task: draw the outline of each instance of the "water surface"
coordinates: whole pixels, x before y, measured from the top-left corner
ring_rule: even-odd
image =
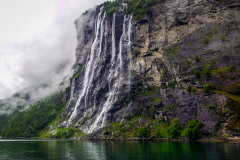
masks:
[[[125,141],[121,142],[117,141],[89,141],[67,140],[0,140],[0,159],[71,159],[102,160],[106,159],[113,160],[144,160],[142,159],[152,160],[156,159],[163,160],[172,160],[176,159],[183,160],[240,160],[240,143],[230,142],[169,142],[165,141],[155,142],[146,141],[142,142],[134,141]]]

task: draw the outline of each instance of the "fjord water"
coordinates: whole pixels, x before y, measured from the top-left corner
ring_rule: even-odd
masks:
[[[156,159],[163,160],[172,160],[176,159],[187,160],[235,160],[239,159],[240,143],[230,142],[171,142],[163,141],[159,142],[141,141],[89,141],[67,140],[0,140],[0,159],[70,159],[103,160],[107,159],[112,160],[144,160],[142,159],[152,160]]]

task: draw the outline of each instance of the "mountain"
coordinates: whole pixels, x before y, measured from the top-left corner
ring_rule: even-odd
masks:
[[[240,136],[240,118],[240,55],[240,2],[236,0],[168,0],[164,1],[156,0],[130,0],[125,2],[120,1],[106,2],[84,13],[75,22],[77,33],[76,61],[73,67],[74,73],[70,80],[71,86],[42,102],[42,106],[51,103],[52,109],[45,112],[50,115],[44,123],[38,119],[41,127],[35,123],[26,122],[24,134],[11,134],[18,131],[11,128],[5,126],[8,124],[12,124],[15,118],[20,116],[22,112],[17,112],[18,116],[9,116],[10,121],[6,121],[1,134],[7,137],[25,136],[61,138],[80,137],[91,139],[104,139],[146,137],[158,138],[173,137],[171,138],[187,137],[191,139],[202,137],[208,138],[213,137]],[[32,108],[41,109],[36,102]],[[31,111],[24,111],[25,115],[29,113]]]

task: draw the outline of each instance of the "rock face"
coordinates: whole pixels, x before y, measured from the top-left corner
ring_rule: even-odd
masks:
[[[240,71],[240,1],[234,0],[221,2],[216,0],[172,0],[158,5],[152,8],[150,13],[134,20],[131,15],[125,15],[121,12],[114,13],[111,17],[107,17],[100,7],[93,11],[81,16],[76,22],[78,45],[76,51],[75,75],[72,80],[72,89],[69,104],[62,116],[68,119],[63,125],[68,126],[73,125],[80,128],[85,133],[91,133],[105,127],[110,123],[123,122],[138,116],[143,116],[158,119],[163,118],[170,122],[176,117],[180,119],[183,126],[187,125],[188,121],[194,119],[200,120],[205,124],[202,130],[205,135],[220,134],[230,134],[239,135],[240,105]],[[199,75],[195,72],[199,69]]]

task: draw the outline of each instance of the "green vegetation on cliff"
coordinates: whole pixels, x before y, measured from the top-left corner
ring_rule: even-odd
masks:
[[[102,10],[103,14],[106,10],[106,14],[108,18],[109,17],[113,15],[113,13],[118,12],[120,9],[120,3],[116,0],[114,1],[108,1],[101,4],[96,7],[100,7],[104,6],[103,11]]]
[[[151,7],[161,2],[163,2],[166,0],[124,0],[123,2],[127,4],[128,5],[123,8],[124,14],[132,14],[134,18],[138,18],[143,15],[151,12]],[[113,14],[114,13],[120,11],[120,6],[121,6],[118,0],[113,0],[115,1],[108,1],[101,4],[96,7],[100,7],[104,6],[103,12],[107,11],[106,12],[107,17],[111,17]],[[83,14],[85,14],[88,12],[86,11],[87,12]]]
[[[29,107],[31,109],[24,111],[18,111],[14,113],[11,115],[0,115],[0,135],[4,137],[37,137],[39,136],[39,132],[42,130],[50,123],[59,116],[59,115],[63,110],[66,104],[62,103],[63,94],[61,91],[60,93],[50,96],[42,100],[40,100],[35,103]]]
[[[120,138],[118,137],[127,138],[148,138],[152,137],[157,138],[173,138],[177,139],[181,137],[187,137],[192,140],[194,140],[201,137],[202,135],[200,128],[203,126],[203,122],[196,120],[190,120],[187,126],[187,127],[182,126],[180,121],[178,118],[174,118],[170,126],[169,125],[168,121],[165,120],[165,118],[157,119],[146,118],[146,117],[141,116],[139,117],[135,117],[130,120],[126,122],[120,123],[114,123],[109,125],[108,128],[105,128],[101,136],[103,139],[108,137],[108,138],[112,136],[115,138]]]
[[[138,18],[143,15],[151,12],[150,7],[151,7],[161,2],[164,2],[164,0],[124,0],[124,3],[127,3],[127,7],[124,8],[124,14],[132,14],[134,18]]]
[[[57,130],[56,134],[53,135],[53,138],[58,138],[56,139],[63,138],[70,138],[75,136],[82,137],[80,136],[84,135],[82,131],[81,131],[77,128],[66,128],[62,129],[58,129],[58,132]]]

